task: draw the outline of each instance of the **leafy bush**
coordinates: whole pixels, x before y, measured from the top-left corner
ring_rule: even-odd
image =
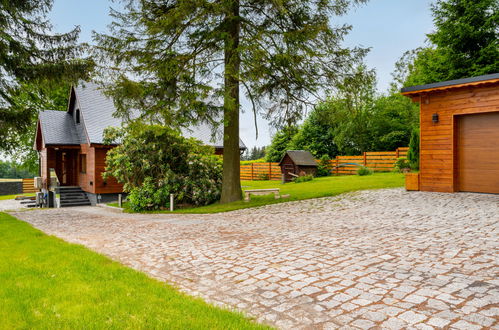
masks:
[[[261,159],[249,160],[244,160],[240,161],[240,164],[243,165],[249,165],[253,163],[262,163],[266,162],[265,158],[259,158]]]
[[[333,167],[331,163],[331,160],[328,155],[323,155],[321,158],[317,169],[316,176],[320,177],[325,176],[329,176]]]
[[[172,129],[156,125],[147,125],[136,123],[126,128],[110,128],[105,131],[105,143],[110,144],[117,140],[122,143],[107,152],[106,171],[102,177],[106,178],[112,176],[124,185],[124,191],[129,193],[130,208],[135,211],[152,210],[169,207],[169,195],[174,193],[175,203],[197,205],[205,205],[215,202],[221,197],[222,167],[220,157],[214,155],[213,148],[202,145],[199,140],[183,138],[179,132]]]
[[[420,155],[419,148],[419,130],[415,128],[412,132],[411,137],[409,144],[409,149],[407,154],[407,158],[409,162],[410,168],[415,171],[419,170],[419,153]]]
[[[293,179],[294,182],[297,183],[305,182],[313,180],[314,176],[312,175],[304,175]]]
[[[260,180],[270,180],[269,173],[261,173],[258,175],[259,179]]]
[[[373,174],[373,171],[370,169],[364,166],[362,166],[357,170],[357,174],[360,176],[364,176]]]
[[[401,157],[397,159],[397,160],[394,164],[394,171],[399,172],[406,172],[410,170],[410,164],[407,158],[403,157]]]

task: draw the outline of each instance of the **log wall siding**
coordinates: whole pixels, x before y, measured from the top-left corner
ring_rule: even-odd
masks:
[[[105,171],[106,163],[106,158],[107,152],[110,148],[98,148],[94,148],[95,160],[94,183],[94,189],[95,193],[119,193],[123,192],[123,185],[118,183],[116,179],[112,177],[108,178],[104,181],[102,175]]]
[[[499,111],[499,83],[488,85],[465,87],[444,91],[428,92],[419,96],[416,100],[420,102],[420,125],[421,129],[420,146],[420,189],[424,191],[449,192],[458,191],[457,178],[458,173],[457,164],[457,150],[455,129],[457,121],[459,115],[483,113]],[[433,123],[431,117],[436,112],[439,116],[439,123]]]

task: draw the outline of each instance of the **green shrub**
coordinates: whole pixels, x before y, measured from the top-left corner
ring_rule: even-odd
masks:
[[[297,183],[305,182],[313,180],[314,176],[312,175],[303,175],[305,176],[300,176],[296,178],[293,179],[294,182]]]
[[[106,161],[106,171],[102,177],[114,176],[122,185],[125,192],[129,193],[128,197],[130,208],[135,211],[155,210],[169,207],[169,195],[174,194],[174,202],[198,206],[210,204],[220,199],[222,178],[222,166],[220,158],[214,155],[213,148],[204,146],[199,140],[183,138],[178,131],[158,125],[148,125],[136,123],[125,128],[115,128],[107,129],[105,133],[105,142],[121,141],[120,145],[108,151]]]
[[[250,160],[246,160],[240,161],[240,164],[243,165],[251,165],[253,163],[262,163],[266,162],[265,158],[258,158],[260,159]]]
[[[373,174],[373,171],[370,169],[364,166],[362,166],[357,170],[357,174],[360,176],[364,176]]]
[[[420,159],[419,144],[420,139],[419,136],[419,131],[418,129],[414,129],[411,134],[411,138],[409,144],[409,149],[407,154],[407,158],[409,162],[410,168],[415,171],[419,170],[419,157]]]
[[[409,169],[410,171],[410,164],[407,158],[403,157],[401,157],[397,159],[397,160],[394,164],[394,171],[399,172],[407,172]]]
[[[259,180],[270,180],[269,175],[269,173],[260,173],[258,176]]]
[[[327,176],[331,175],[332,166],[331,161],[331,160],[328,155],[323,155],[321,158],[317,168],[316,176],[319,177]]]

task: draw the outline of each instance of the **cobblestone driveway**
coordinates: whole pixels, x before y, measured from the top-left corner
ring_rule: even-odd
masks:
[[[390,189],[349,194],[334,198],[326,198],[283,204],[213,215],[127,215],[93,207],[23,212],[14,215],[42,230],[71,242],[80,243],[160,279],[172,282],[187,293],[200,296],[213,303],[243,310],[261,321],[282,328],[368,328],[378,326],[385,328],[435,328],[446,327],[463,329],[498,328],[499,322],[499,196],[482,194],[446,194],[415,192],[408,193],[400,189]]]

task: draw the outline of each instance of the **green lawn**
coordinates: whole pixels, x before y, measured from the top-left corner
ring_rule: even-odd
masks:
[[[0,195],[0,200],[6,200],[15,199],[16,196],[35,196],[35,193],[25,193],[23,194],[7,195]]]
[[[297,183],[289,183],[283,184],[279,181],[241,181],[243,189],[280,188],[281,194],[289,194],[291,198],[275,200],[273,196],[252,196],[250,202],[241,201],[225,204],[214,204],[202,207],[176,210],[175,213],[215,213],[259,206],[276,203],[337,195],[342,193],[360,190],[400,187],[404,186],[404,175],[400,173],[374,173],[376,174],[365,176],[352,175],[348,176],[336,176],[317,178],[309,182]],[[157,211],[165,214],[170,211]],[[117,206],[117,203],[112,203],[111,206]],[[125,211],[129,211],[124,203]]]
[[[239,314],[213,307],[200,300],[181,294],[170,286],[150,278],[144,274],[131,269],[78,245],[70,244],[54,237],[46,235],[27,224],[4,213],[0,213],[0,328],[5,329],[196,329],[259,329],[264,328]]]

